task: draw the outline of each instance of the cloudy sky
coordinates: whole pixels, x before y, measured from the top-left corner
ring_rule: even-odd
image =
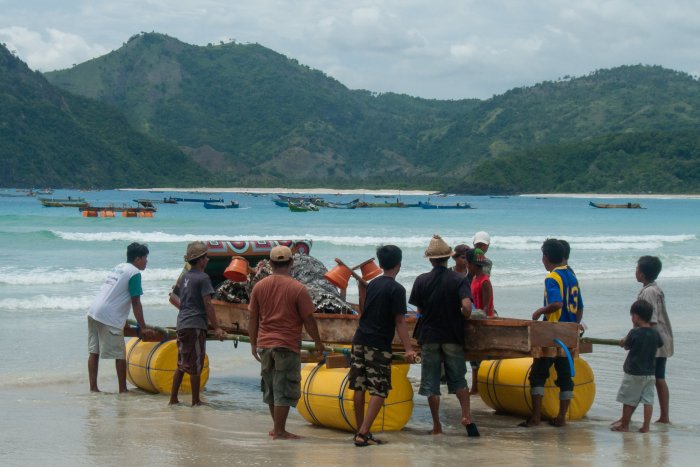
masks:
[[[569,75],[582,76],[594,70],[628,64],[654,64],[700,76],[700,4],[695,0],[365,0],[118,0],[98,1],[76,0],[0,0],[0,41],[34,69],[44,71],[65,68],[119,48],[132,35],[143,31],[164,33],[190,44],[204,45],[221,41],[257,42],[338,79],[349,88],[382,92],[391,91],[429,98],[456,99],[473,97],[487,98],[514,88]]]

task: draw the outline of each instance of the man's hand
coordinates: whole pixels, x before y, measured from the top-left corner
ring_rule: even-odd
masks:
[[[259,362],[261,362],[260,356],[258,355],[257,351],[257,347],[253,344],[251,344],[251,352],[255,359]]]
[[[152,329],[149,327],[145,326],[140,328],[140,338],[145,341],[149,341],[154,339],[156,335],[156,331]]]
[[[323,354],[324,351],[325,353],[325,345],[321,342],[315,342],[315,349],[317,353]]]
[[[541,308],[537,310],[532,314],[532,319],[535,320],[539,320],[539,319],[543,314],[543,309]]]
[[[218,327],[213,330],[214,338],[215,336],[218,340],[223,341],[226,336],[226,333],[219,327]]]
[[[417,357],[417,353],[415,351],[411,350],[406,352],[405,353],[405,357],[406,361],[410,363],[414,363],[415,362]]]

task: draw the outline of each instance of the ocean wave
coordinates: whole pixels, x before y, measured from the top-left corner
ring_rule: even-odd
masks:
[[[104,281],[109,271],[100,269],[100,270],[80,268],[73,269],[55,268],[36,268],[25,270],[4,267],[0,269],[0,284],[15,285],[46,285],[80,283],[100,283]],[[181,269],[155,268],[148,268],[142,272],[142,278],[144,282],[176,279],[182,271]]]
[[[173,234],[161,232],[124,231],[102,232],[71,232],[55,230],[51,232],[62,240],[91,242],[136,241],[152,243],[181,243],[199,240],[232,240],[251,241],[271,239],[309,239],[316,243],[326,243],[334,246],[355,247],[365,247],[383,244],[394,244],[404,248],[425,248],[430,240],[430,235],[411,235],[407,236],[393,235],[351,235],[283,234],[274,234],[262,236],[219,234]],[[666,235],[654,234],[645,235],[556,236],[568,241],[573,249],[586,250],[651,250],[660,248],[667,244],[680,243],[697,240],[696,235],[690,234]],[[518,250],[539,250],[547,235],[517,236],[505,236],[493,235],[491,249]],[[449,244],[470,243],[471,235],[458,236],[449,235],[442,238]]]
[[[87,311],[94,297],[92,295],[88,296],[53,296],[41,294],[33,296],[25,296],[21,298],[8,298],[0,299],[0,311],[18,312],[31,311],[66,311],[83,310]],[[164,293],[160,294],[145,294],[140,298],[144,307],[151,306],[159,306],[168,304],[167,294]]]

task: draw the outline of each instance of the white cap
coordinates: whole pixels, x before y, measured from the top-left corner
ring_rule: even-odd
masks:
[[[490,245],[491,240],[490,236],[487,232],[483,231],[479,231],[474,235],[473,240],[473,245],[475,245],[479,243],[484,243],[482,244]]]

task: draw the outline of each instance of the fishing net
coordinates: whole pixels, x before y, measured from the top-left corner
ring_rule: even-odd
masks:
[[[326,280],[324,276],[327,270],[322,262],[311,256],[296,253],[293,258],[293,264],[290,272],[293,278],[304,284],[309,292],[317,313],[346,314],[354,314],[353,308],[344,300],[340,296],[337,288]],[[215,298],[224,301],[235,303],[248,303],[252,289],[259,281],[271,274],[269,260],[263,260],[258,263],[255,274],[249,276],[248,281],[244,283],[225,281],[217,288]]]

